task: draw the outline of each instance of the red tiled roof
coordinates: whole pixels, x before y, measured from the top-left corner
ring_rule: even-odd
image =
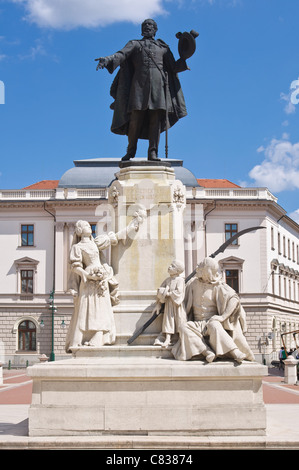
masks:
[[[240,188],[240,186],[239,186],[234,183],[233,183],[226,179],[197,179],[198,184],[203,187],[212,188]]]
[[[42,181],[41,181],[31,185],[24,188],[22,189],[56,189],[58,185],[59,181],[60,180],[44,180]]]
[[[226,179],[197,179],[198,184],[203,187],[212,188],[238,188],[241,186],[239,186],[234,183],[233,183]],[[54,189],[58,187],[59,180],[45,180],[38,182],[28,186],[22,189]]]

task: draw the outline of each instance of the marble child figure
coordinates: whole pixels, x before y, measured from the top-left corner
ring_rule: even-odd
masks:
[[[157,303],[154,312],[160,312],[163,303],[164,305],[164,309],[162,325],[162,333],[155,341],[154,345],[160,345],[163,347],[168,347],[171,343],[172,336],[179,331],[180,325],[187,320],[184,306],[185,286],[185,281],[181,274],[184,272],[184,266],[180,261],[174,260],[168,268],[169,275],[160,286],[157,292]]]

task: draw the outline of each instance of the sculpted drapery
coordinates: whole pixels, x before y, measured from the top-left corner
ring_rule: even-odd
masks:
[[[172,349],[173,356],[179,360],[188,360],[195,356],[203,355],[210,362],[217,358],[232,358],[240,362],[246,359],[253,362],[254,356],[244,335],[247,329],[245,312],[236,293],[232,288],[222,281],[218,273],[218,263],[211,258],[206,258],[198,266],[196,276],[190,280],[186,287],[185,306],[189,320],[182,325],[179,331],[180,339]]]
[[[77,224],[77,232],[82,229],[82,236],[79,242],[73,244],[70,254],[71,278],[70,283],[71,291],[74,296],[74,310],[67,336],[66,343],[66,351],[69,352],[72,347],[76,347],[84,345],[99,347],[106,344],[113,344],[115,341],[115,327],[112,304],[117,302],[117,282],[114,277],[112,268],[100,257],[100,252],[110,246],[117,243],[114,233],[101,236],[96,242],[90,234],[89,223],[80,220]]]

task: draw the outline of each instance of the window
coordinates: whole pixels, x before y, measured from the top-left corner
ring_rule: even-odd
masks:
[[[24,300],[30,300],[35,292],[36,294],[36,289],[37,273],[39,261],[28,257],[24,257],[14,261],[17,276],[16,279],[17,280],[16,287],[16,292],[21,295]]]
[[[226,269],[225,272],[226,279],[226,283],[238,293],[239,291],[239,272],[240,271],[231,269]]]
[[[238,224],[232,224],[226,223],[225,226],[225,240],[227,240],[233,236],[238,232]],[[232,245],[236,245],[238,244],[238,240],[237,239],[232,242]]]
[[[278,278],[279,280],[279,295],[281,298],[282,295],[281,282],[281,278],[280,274]]]
[[[286,257],[286,243],[285,236],[283,236],[283,256]]]
[[[32,321],[28,320],[24,320],[26,321],[21,322],[18,328],[18,349],[22,351],[36,351],[36,329],[35,325]]]
[[[287,281],[285,277],[283,279],[284,293],[284,297],[287,298]]]
[[[28,294],[28,293],[32,294],[33,292],[33,270],[21,270],[21,293],[24,294]]]
[[[278,253],[281,254],[281,239],[279,231],[278,234]]]
[[[24,246],[33,246],[34,244],[34,226],[32,225],[22,225],[21,228],[21,245]]]
[[[275,275],[273,271],[272,271],[271,275],[272,283],[272,294],[275,295]]]
[[[96,235],[96,228],[97,224],[95,223],[90,223],[90,224],[92,231],[92,235],[95,239]]]
[[[275,228],[271,227],[271,249],[273,250],[275,249],[274,244],[274,229]]]
[[[234,256],[231,256],[218,261],[222,273],[225,275],[226,283],[238,293],[242,290],[242,275],[243,269],[244,259],[238,258]]]

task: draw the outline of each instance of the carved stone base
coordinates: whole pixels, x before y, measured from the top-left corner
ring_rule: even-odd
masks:
[[[78,357],[67,360],[37,365],[28,368],[28,374],[33,378],[33,393],[32,402],[29,412],[29,436],[111,435],[220,436],[252,436],[265,435],[266,425],[266,414],[262,393],[262,377],[268,373],[266,367],[256,363],[245,362],[241,365],[231,362],[217,362],[209,364],[199,361],[180,362],[172,359],[134,356],[128,357]]]
[[[78,358],[113,358],[126,358],[124,357],[132,358],[134,357],[139,359],[144,358],[166,358],[173,359],[173,355],[171,353],[171,348],[169,347],[164,349],[159,346],[137,345],[133,347],[129,347],[125,345],[111,345],[98,348],[84,346],[76,348],[71,348],[72,353],[73,357]]]
[[[141,160],[143,161],[132,159],[134,160],[126,161],[120,161],[119,163],[119,167],[122,168],[126,168],[134,166],[135,167],[150,167],[157,166],[164,167],[171,167],[171,162],[168,162],[164,160],[162,161],[157,161]]]

